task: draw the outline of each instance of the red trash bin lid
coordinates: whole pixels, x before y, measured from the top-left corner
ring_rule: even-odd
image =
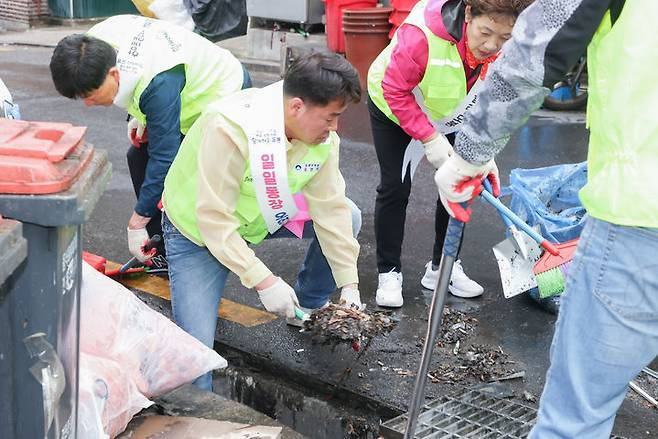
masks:
[[[84,138],[87,127],[76,127],[68,123],[33,122],[0,118],[0,193],[21,194],[44,194],[60,192],[69,188],[90,160],[93,147],[85,145]]]

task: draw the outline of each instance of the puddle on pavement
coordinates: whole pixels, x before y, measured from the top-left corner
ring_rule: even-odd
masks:
[[[297,383],[291,383],[247,369],[230,367],[214,379],[215,392],[227,398],[244,404],[275,419],[285,425],[310,438],[317,439],[357,438],[372,439],[379,437],[379,424],[401,413],[386,407],[378,406],[370,400],[357,401],[354,394],[341,396],[339,391],[329,389],[321,390],[310,390]]]

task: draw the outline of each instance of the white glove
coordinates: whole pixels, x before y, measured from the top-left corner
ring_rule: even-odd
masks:
[[[143,251],[144,245],[148,242],[149,238],[148,234],[145,228],[133,229],[128,228],[127,231],[128,244],[129,252],[142,263],[153,257],[155,253],[155,249],[150,250],[146,255]]]
[[[277,281],[271,286],[258,292],[260,300],[267,311],[290,318],[295,318],[295,307],[299,307],[299,303],[293,288],[280,278],[277,278]]]
[[[358,310],[362,310],[366,307],[362,303],[360,297],[360,293],[358,289],[343,287],[341,291],[340,299],[340,303],[347,307],[351,307],[353,304]]]
[[[127,135],[130,142],[133,146],[138,147],[143,142],[142,137],[143,139],[145,129],[145,125],[141,124],[137,119],[133,117],[130,120],[127,125]]]
[[[453,150],[452,146],[448,140],[443,134],[437,133],[437,136],[433,139],[424,144],[426,158],[436,169],[440,168],[443,163],[453,154]]]
[[[438,187],[441,201],[447,211],[450,215],[463,222],[469,222],[471,212],[470,205],[473,199],[480,194],[483,189],[482,181],[485,177],[491,182],[494,196],[499,197],[500,191],[498,169],[494,161],[492,160],[483,165],[478,166],[465,161],[459,154],[453,154],[435,174],[435,181]],[[466,209],[460,203],[468,203]]]

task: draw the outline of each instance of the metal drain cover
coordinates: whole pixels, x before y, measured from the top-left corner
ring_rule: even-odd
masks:
[[[537,413],[537,409],[509,400],[495,397],[477,390],[467,390],[460,394],[443,396],[428,403],[421,410],[419,415],[414,439],[459,439],[463,438],[480,439],[519,439],[526,438],[534,424]],[[407,414],[403,414],[380,425],[380,434],[386,439],[402,439],[407,421]],[[613,435],[610,439],[623,439]]]

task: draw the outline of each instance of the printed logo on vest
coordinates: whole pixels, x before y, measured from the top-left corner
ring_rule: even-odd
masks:
[[[142,30],[136,35],[135,35],[131,41],[129,50],[128,51],[128,55],[132,57],[138,57],[139,55],[139,51],[144,40],[145,39],[144,34],[144,30]]]
[[[300,163],[294,166],[294,170],[297,172],[318,172],[322,164],[318,163]]]
[[[159,36],[163,38],[167,43],[169,47],[172,52],[176,52],[181,49],[181,44],[174,42],[172,38],[169,34],[169,33],[163,30],[159,31]]]

